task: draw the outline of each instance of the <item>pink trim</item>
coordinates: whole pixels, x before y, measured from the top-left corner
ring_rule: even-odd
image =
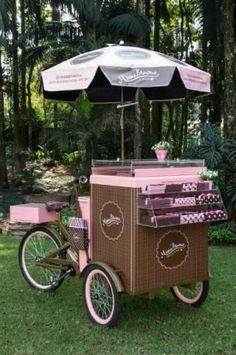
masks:
[[[152,177],[130,177],[118,176],[96,175],[92,175],[90,178],[90,184],[92,185],[94,184],[112,186],[126,187],[135,188],[146,188],[147,185],[154,184],[166,184],[166,182],[178,182],[182,183],[191,182],[198,182],[202,181],[199,176],[193,175],[168,176]]]
[[[45,204],[35,203],[27,203],[29,204],[25,204],[10,206],[10,222],[13,223],[17,222],[38,224],[43,223],[55,221],[58,219],[58,214],[54,211],[48,212],[48,211]]]
[[[172,167],[168,168],[139,168],[135,169],[135,177],[148,177],[157,176],[155,177],[165,176],[169,178],[170,176],[189,175],[194,175],[198,174],[202,171],[202,167],[184,167],[180,168],[176,167]]]
[[[86,283],[85,286],[85,297],[88,309],[91,315],[96,322],[101,325],[105,325],[108,324],[112,317],[114,312],[114,294],[113,289],[111,285],[110,281],[104,272],[98,269],[95,269],[91,271],[87,277]],[[91,295],[90,291],[93,277],[99,274],[101,274],[106,280],[110,287],[110,289],[112,293],[113,304],[112,311],[110,315],[107,319],[104,319],[100,318],[94,310],[94,308],[91,299]]]
[[[89,247],[88,253],[90,258],[91,256],[91,245],[92,241],[91,234],[91,222],[90,203],[91,203],[90,196],[82,196],[78,198],[79,205],[81,216],[83,219],[87,220],[88,226]],[[85,251],[80,250],[79,253],[79,262],[80,272],[84,271],[83,270],[87,265],[87,256]]]
[[[174,286],[173,289],[176,295],[179,299],[180,300],[184,303],[189,304],[193,304],[198,301],[198,300],[201,296],[203,291],[203,281],[200,281],[201,285],[198,294],[193,298],[188,298],[183,295],[179,289],[180,286]]]

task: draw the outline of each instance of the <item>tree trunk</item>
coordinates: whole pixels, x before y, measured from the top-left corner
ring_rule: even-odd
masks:
[[[60,11],[56,0],[51,0],[52,14],[52,21],[60,21]]]
[[[156,136],[158,140],[162,140],[162,104],[159,104],[153,101],[152,106],[152,133]],[[155,0],[154,7],[154,50],[156,51],[160,51],[160,18],[161,0]]]
[[[225,66],[224,89],[224,132],[225,138],[236,139],[236,126],[235,122],[236,118],[235,97],[235,60],[234,51],[235,47],[234,30],[234,0],[224,0],[224,61]],[[227,208],[230,219],[235,220],[236,218],[236,212],[234,206],[231,199],[227,199]],[[234,174],[230,172],[228,177],[226,175],[226,182],[235,180]]]
[[[24,43],[21,50],[21,86],[20,90],[21,98],[20,102],[21,110],[20,108],[21,116],[22,131],[23,137],[22,137],[24,148],[25,149],[28,143],[28,124],[27,119],[26,90],[26,51]],[[20,0],[21,22],[21,34],[24,34],[26,29],[25,18],[25,0]]]
[[[151,4],[151,0],[145,0],[145,14],[146,18],[148,18],[149,20],[150,16]],[[145,48],[150,49],[150,33],[147,37],[146,35],[145,44]]]
[[[207,20],[208,22],[207,15],[208,15],[206,11],[205,7],[207,7],[207,2],[205,1],[203,1],[203,24],[202,43],[202,62],[203,70],[207,71],[208,69],[208,38],[207,33],[208,29],[208,25]],[[207,120],[207,108],[208,104],[207,103],[208,99],[207,98],[203,98],[202,100],[201,107],[201,115],[200,119],[202,124],[206,122]]]
[[[26,50],[25,52],[25,47],[23,44],[22,48],[21,61],[21,109],[23,114],[25,115],[26,111],[26,73],[25,56]],[[20,0],[21,18],[21,33],[24,34],[25,32],[25,0]]]
[[[28,100],[27,99],[28,109],[28,118],[29,116],[28,123],[28,145],[30,149],[33,149],[34,146],[33,141],[33,128],[34,118],[32,106],[31,84],[33,74],[34,66],[32,65],[29,70],[27,83],[26,88],[27,92],[27,96]]]
[[[0,189],[8,187],[8,180],[7,176],[6,159],[5,147],[4,134],[4,105],[3,84],[3,74],[1,50],[0,51]]]
[[[18,1],[14,0],[12,6],[12,28],[11,26],[13,43],[12,48],[12,60],[13,82],[13,107],[14,127],[13,131],[14,139],[14,158],[15,168],[17,172],[21,172],[25,166],[24,153],[24,131],[22,121],[20,114],[19,105],[19,90],[18,67],[18,47],[16,43],[18,39],[17,20],[17,2]]]
[[[236,126],[235,122],[236,118],[235,95],[235,76],[234,74],[235,66],[234,47],[235,49],[234,36],[234,0],[224,0],[224,49],[225,67],[224,90],[224,133],[226,138],[236,138]]]
[[[181,41],[180,47],[181,51],[181,60],[183,59],[184,49],[184,12],[183,5],[181,0],[179,0],[180,19],[180,30],[181,28],[180,33],[181,37],[180,41]]]

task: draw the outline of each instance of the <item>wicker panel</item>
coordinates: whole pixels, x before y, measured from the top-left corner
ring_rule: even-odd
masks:
[[[92,185],[93,255],[93,260],[101,261],[105,262],[117,270],[127,292],[134,294],[143,293],[159,287],[166,287],[193,282],[199,280],[204,280],[208,278],[208,228],[206,224],[187,225],[172,227],[165,227],[158,229],[137,225],[137,190],[129,188],[97,185]]]
[[[118,273],[127,291],[129,292],[131,280],[130,275],[131,269],[130,265],[131,253],[131,222],[132,200],[131,195],[132,189],[128,188],[97,185],[92,185],[92,210],[93,259],[95,261],[102,261],[108,264],[118,271]]]
[[[135,260],[133,269],[134,275],[134,285],[132,293],[140,293],[160,287],[171,286],[187,283],[199,280],[204,280],[208,278],[208,226],[205,224],[187,225],[157,229],[136,225],[135,230]],[[135,214],[134,219],[137,218],[137,208]]]

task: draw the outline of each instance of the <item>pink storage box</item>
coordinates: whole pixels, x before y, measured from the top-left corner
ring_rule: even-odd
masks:
[[[54,211],[48,212],[46,205],[41,203],[27,203],[29,204],[25,204],[10,206],[10,222],[12,223],[16,222],[29,223],[37,224],[56,221],[58,218],[58,214]]]

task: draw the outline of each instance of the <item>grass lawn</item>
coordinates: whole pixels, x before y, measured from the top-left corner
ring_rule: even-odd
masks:
[[[210,247],[210,264],[214,270],[214,276],[211,280],[209,296],[205,304],[199,309],[195,309],[176,302],[168,289],[160,291],[159,297],[152,301],[137,297],[123,296],[123,308],[118,326],[112,329],[105,329],[94,325],[88,320],[82,298],[82,287],[81,280],[77,278],[68,278],[61,287],[53,294],[39,293],[30,288],[22,278],[19,270],[17,257],[19,238],[0,236],[0,298],[1,302],[0,319],[0,355],[10,355],[15,354],[25,355],[32,354],[36,355],[81,354],[142,354],[146,355],[151,354],[198,354],[202,355],[215,354],[223,355],[228,354],[236,354],[236,247]]]

